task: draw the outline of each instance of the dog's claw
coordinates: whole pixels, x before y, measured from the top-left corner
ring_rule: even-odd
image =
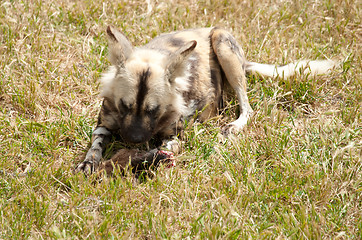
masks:
[[[236,135],[243,130],[244,127],[246,126],[248,118],[250,113],[245,116],[242,116],[240,117],[235,121],[225,126],[221,129],[221,133],[226,137],[230,136],[231,135]]]
[[[234,125],[230,124],[227,125],[223,127],[222,126],[221,133],[224,137],[227,137],[232,134],[236,134],[238,131],[238,130]]]
[[[87,175],[90,175],[93,171],[94,173],[95,168],[96,168],[95,164],[91,161],[85,160],[76,167],[75,172],[82,172]]]

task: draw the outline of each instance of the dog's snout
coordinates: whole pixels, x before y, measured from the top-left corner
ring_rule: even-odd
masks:
[[[122,129],[121,130],[121,134],[123,139],[128,142],[133,143],[143,143],[151,139],[153,133],[140,122],[138,121],[134,121],[131,125]]]
[[[128,141],[134,143],[141,143],[145,142],[149,140],[149,138],[148,134],[142,131],[136,130],[135,130],[130,134],[129,135]]]

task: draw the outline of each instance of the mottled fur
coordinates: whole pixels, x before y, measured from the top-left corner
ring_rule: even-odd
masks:
[[[98,167],[103,151],[112,134],[119,134],[125,142],[138,143],[146,142],[152,138],[166,139],[182,131],[183,121],[189,118],[198,112],[198,119],[202,121],[217,114],[222,102],[223,89],[225,85],[230,85],[235,92],[240,104],[240,114],[239,118],[224,128],[224,133],[228,133],[241,130],[246,124],[252,110],[249,104],[246,89],[246,72],[258,72],[267,76],[288,76],[301,69],[309,70],[312,72],[321,73],[319,65],[326,65],[327,69],[321,69],[325,73],[333,64],[326,61],[311,64],[307,61],[288,65],[280,68],[270,65],[247,62],[242,49],[233,36],[227,31],[217,28],[207,28],[186,30],[161,35],[142,47],[134,48],[124,35],[112,27],[107,27],[107,33],[109,42],[110,58],[112,66],[103,76],[101,80],[102,84],[101,96],[104,98],[98,121],[98,125],[93,133],[92,145],[83,163],[78,166],[78,170],[88,172]]]

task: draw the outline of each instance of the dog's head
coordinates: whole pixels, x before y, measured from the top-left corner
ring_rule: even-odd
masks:
[[[196,41],[190,41],[172,53],[166,53],[155,49],[139,48],[133,48],[131,44],[124,35],[112,27],[107,27],[107,33],[109,44],[110,61],[113,66],[109,72],[103,76],[101,96],[114,102],[119,114],[120,133],[124,140],[133,143],[140,143],[148,141],[152,136],[162,130],[165,124],[171,125],[182,115],[185,110],[184,102],[182,98],[182,91],[187,89],[188,85],[185,75],[186,61],[196,46]]]

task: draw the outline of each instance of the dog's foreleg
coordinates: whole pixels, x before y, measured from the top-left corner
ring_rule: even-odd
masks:
[[[246,81],[245,71],[244,67],[246,62],[243,51],[232,35],[226,31],[221,29],[214,29],[211,35],[212,46],[214,51],[221,66],[224,72],[228,82],[235,91],[239,102],[240,111],[240,115],[237,120],[229,124],[223,129],[223,133],[226,135],[232,132],[237,132],[241,130],[247,123],[249,117],[252,112],[248,99],[246,90],[246,86],[247,80]]]
[[[102,157],[102,154],[106,146],[109,142],[110,141],[111,133],[107,128],[103,127],[98,127],[93,131],[92,136],[92,144],[86,155],[85,159],[82,163],[77,166],[76,170],[77,172],[81,172],[81,171],[87,174],[93,173],[92,172],[96,169],[97,169],[99,164]]]

